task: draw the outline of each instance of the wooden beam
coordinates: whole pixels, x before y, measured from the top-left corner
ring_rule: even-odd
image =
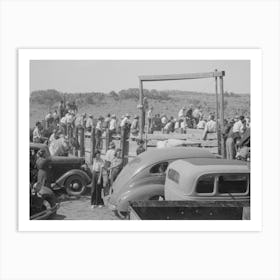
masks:
[[[178,74],[162,75],[155,75],[139,76],[139,80],[144,82],[151,81],[160,81],[177,80],[194,79],[211,78],[218,77],[222,77],[226,74],[225,73],[224,71],[213,71],[215,72],[197,73]]]

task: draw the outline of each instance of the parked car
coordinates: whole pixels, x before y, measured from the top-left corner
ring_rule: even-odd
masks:
[[[86,164],[84,158],[77,157],[59,156],[51,156],[47,145],[38,143],[30,143],[30,183],[32,184],[36,182],[37,178],[37,170],[36,166],[37,152],[41,149],[45,150],[47,155],[50,159],[49,174],[50,178],[49,179],[51,183],[51,188],[54,190],[65,188],[66,192],[70,195],[81,195],[86,190],[86,186],[91,182],[91,175]]]
[[[246,163],[236,160],[232,160],[201,158],[193,158],[191,159],[174,161],[168,168],[165,182],[164,191],[165,199],[172,201],[241,201],[250,201],[250,169]],[[243,210],[244,218],[248,219],[250,215],[250,210],[248,206]]]
[[[54,215],[55,215],[58,208],[59,208],[59,204],[55,195],[51,189],[47,187],[42,187],[40,191],[41,196],[39,196],[35,193],[30,192],[30,220],[43,220],[48,219]]]
[[[215,156],[205,149],[189,147],[174,147],[170,148],[151,149],[141,154],[128,163],[118,176],[112,187],[112,194],[108,200],[109,208],[122,218],[125,218],[128,212],[129,202],[140,200],[160,200],[164,199],[164,194],[165,172],[169,164],[174,161],[179,159],[202,158],[215,158]]]

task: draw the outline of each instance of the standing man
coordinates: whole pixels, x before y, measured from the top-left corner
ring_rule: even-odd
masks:
[[[99,150],[97,149],[101,150],[102,148],[102,141],[103,125],[103,118],[101,115],[98,119],[96,126],[96,149]]]
[[[58,105],[58,110],[59,120],[63,119],[61,118],[64,117],[65,113],[65,106],[63,101],[61,99],[59,106]]]
[[[93,127],[93,115],[91,114],[90,113],[88,119],[87,117],[85,128],[86,126],[86,131],[91,132],[91,131]]]
[[[206,140],[208,132],[209,133],[215,133],[217,130],[217,126],[214,115],[210,115],[210,120],[206,123],[204,131],[202,138],[202,140]]]
[[[109,124],[109,142],[113,141],[112,140],[112,136],[116,134],[117,130],[117,123],[116,116],[117,115],[113,114]]]
[[[152,133],[152,127],[153,111],[153,106],[151,106],[147,113],[148,125],[148,133]]]
[[[42,124],[40,122],[36,122],[36,126],[33,131],[33,139],[32,139],[34,143],[42,143],[44,140],[42,136],[42,132],[41,134],[42,128]]]

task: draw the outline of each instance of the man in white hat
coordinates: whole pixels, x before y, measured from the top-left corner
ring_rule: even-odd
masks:
[[[117,127],[117,123],[116,116],[117,115],[113,114],[110,121],[109,126],[109,140],[111,143],[112,137],[112,136],[116,134]]]
[[[121,120],[120,127],[122,128],[126,126],[124,125],[129,125],[130,123],[130,115],[127,113],[123,119]]]

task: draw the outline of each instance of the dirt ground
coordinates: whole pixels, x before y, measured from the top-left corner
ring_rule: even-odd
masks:
[[[62,199],[60,196],[61,203],[60,201],[60,206],[56,214],[52,219],[57,220],[118,220],[119,218],[106,206],[101,208],[97,208],[91,209],[90,204],[90,195],[85,195],[87,196],[82,196],[78,198],[72,198],[65,196]]]

